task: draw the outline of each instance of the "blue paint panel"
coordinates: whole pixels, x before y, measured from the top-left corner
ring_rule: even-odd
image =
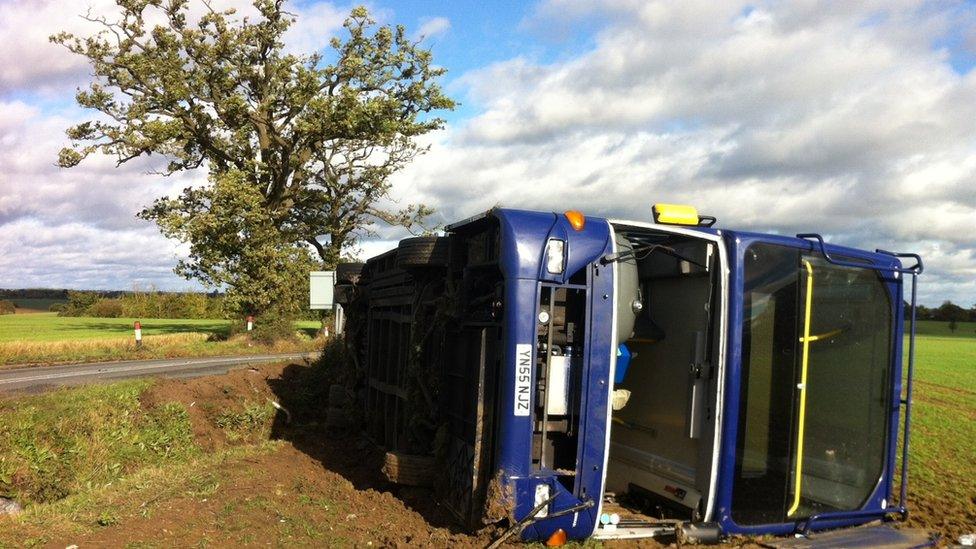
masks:
[[[533,472],[531,462],[532,440],[532,417],[514,416],[514,391],[506,389],[515,386],[515,350],[517,344],[531,344],[535,354],[539,285],[541,281],[563,284],[574,274],[592,264],[611,250],[609,223],[604,219],[588,217],[581,231],[575,231],[563,215],[496,208],[490,214],[498,219],[501,231],[501,265],[505,280],[505,358],[499,378],[501,387],[496,455],[496,463],[514,488],[516,518],[523,518],[534,506],[535,485],[545,483],[559,496],[551,509],[555,511],[582,503],[582,495],[597,500],[600,496],[603,463],[605,458],[611,337],[613,280],[611,268],[597,268],[590,275],[590,305],[587,311],[588,343],[583,366],[586,376],[580,408],[589,412],[581,418],[581,438],[578,458],[579,470],[573,495],[566,490],[551,471]],[[590,536],[596,523],[595,506],[578,514],[548,520],[526,530],[522,537],[539,540],[561,527],[573,538],[584,538]],[[566,241],[566,268],[561,275],[551,275],[545,271],[546,243],[551,237]]]
[[[532,429],[532,416],[514,416],[516,357],[516,345],[530,344],[535,357],[538,271],[540,267],[546,237],[555,222],[556,214],[497,209],[491,213],[500,221],[500,267],[505,279],[504,334],[504,358],[499,376],[500,392],[499,398],[498,443],[495,449],[497,466],[510,479],[527,476],[531,471]],[[533,360],[533,379],[536,374]],[[534,409],[534,399],[529,409]]]
[[[581,415],[581,440],[577,458],[578,468],[576,493],[600,504],[608,440],[607,421],[610,406],[608,382],[611,376],[611,361],[613,340],[612,323],[615,312],[613,302],[613,269],[609,266],[594,268],[590,279],[591,290],[587,318],[589,348],[586,352],[587,368],[584,372],[583,398],[580,407],[587,412]],[[580,525],[590,535],[596,525],[596,507],[593,507],[589,524]],[[601,256],[612,251],[609,234]]]

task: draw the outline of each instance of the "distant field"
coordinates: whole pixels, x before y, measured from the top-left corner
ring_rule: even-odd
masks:
[[[66,303],[66,299],[42,298],[13,298],[8,300],[12,302],[20,309],[25,309],[43,311],[48,311],[53,304],[60,303]]]
[[[943,321],[924,320],[918,322],[917,331],[917,335],[952,337],[963,337],[976,338],[976,322],[958,322],[955,332],[949,329],[949,322]],[[909,328],[906,322],[906,330]]]
[[[124,318],[58,317],[55,313],[41,313],[29,315],[0,315],[0,342],[82,340],[131,336],[133,332],[133,325],[136,319]],[[138,319],[141,323],[144,336],[184,333],[202,333],[224,335],[228,333],[231,321],[220,319]],[[298,321],[296,328],[312,335],[321,325],[319,321]]]
[[[295,324],[298,337],[291,339],[283,339],[270,344],[263,344],[241,335],[229,338],[231,321],[219,319],[204,320],[192,319],[140,319],[143,332],[143,345],[137,348],[134,341],[133,324],[135,319],[125,318],[59,317],[54,313],[0,315],[0,365],[50,364],[92,361],[258,354],[276,352],[313,351],[321,349],[322,340],[316,337],[320,321],[300,321]]]

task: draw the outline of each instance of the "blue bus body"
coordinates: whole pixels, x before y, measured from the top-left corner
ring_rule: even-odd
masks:
[[[441,428],[469,441],[446,452],[468,456],[460,470],[475,480],[440,488],[465,522],[507,520],[525,540],[545,540],[561,529],[571,538],[636,538],[675,532],[671,519],[714,529],[719,535],[786,535],[805,531],[846,527],[905,514],[903,489],[898,495],[895,484],[900,421],[910,403],[902,400],[905,282],[910,277],[913,301],[916,268],[904,268],[896,255],[830,245],[810,234],[802,238],[733,231],[704,226],[669,225],[588,217],[580,223],[561,213],[497,209],[448,227],[446,239],[452,239],[446,274],[412,274],[412,281],[454,277],[458,281],[429,292],[444,294],[477,283],[482,264],[493,264],[497,297],[484,317],[452,317],[466,332],[445,331],[437,355],[456,356],[449,350],[462,333],[481,336],[480,387],[465,393],[478,402],[477,421]],[[840,420],[823,416],[835,401],[806,382],[828,384],[838,351],[868,358],[877,366],[851,369],[849,384],[832,386],[834,392],[862,382],[866,420],[851,417],[852,431],[835,444],[827,433]],[[359,330],[364,363],[378,363],[379,328]],[[366,263],[364,289],[388,276],[382,265],[396,259],[388,254]],[[437,400],[451,400],[456,376],[443,374]],[[791,331],[764,321],[775,316],[792,321]],[[363,306],[362,321],[380,314],[374,305]],[[644,509],[629,516],[614,500],[627,494],[626,510]],[[445,405],[450,417],[461,417],[463,405]],[[471,490],[478,495],[469,501],[451,490]],[[489,246],[497,256],[489,261],[478,255]],[[468,343],[457,356],[474,356]],[[377,285],[370,299],[386,294]],[[676,402],[662,402],[670,389]]]

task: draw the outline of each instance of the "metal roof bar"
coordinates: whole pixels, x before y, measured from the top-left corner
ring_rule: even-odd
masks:
[[[797,238],[808,240],[817,245],[819,251],[829,263],[840,266],[860,268],[872,268],[877,270],[881,270],[909,274],[921,274],[923,267],[921,258],[918,254],[910,253],[896,253],[878,249],[876,253],[887,255],[898,258],[912,258],[916,260],[916,264],[910,267],[891,267],[872,265],[842,260],[834,258],[827,252],[824,240],[822,236],[816,233],[801,233],[796,235]]]

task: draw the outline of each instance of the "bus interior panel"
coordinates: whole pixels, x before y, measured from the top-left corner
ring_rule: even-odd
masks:
[[[660,232],[644,228],[616,227],[618,283],[618,356],[612,400],[611,439],[605,493],[605,511],[619,512],[626,522],[653,519],[701,519],[709,484],[714,429],[716,384],[714,351],[717,347],[718,256],[715,242],[698,237]]]

